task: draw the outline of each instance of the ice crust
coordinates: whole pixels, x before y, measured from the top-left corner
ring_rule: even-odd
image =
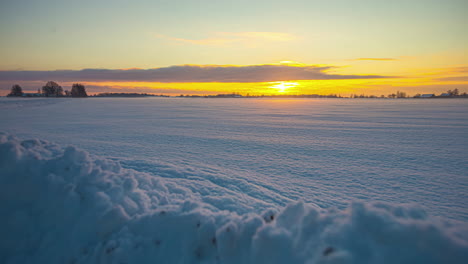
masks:
[[[228,263],[462,263],[468,259],[468,228],[466,223],[432,217],[414,205],[354,202],[345,210],[320,208],[311,203],[293,202],[282,208],[274,207],[261,212],[223,209],[210,203],[194,190],[178,185],[177,181],[161,177],[156,173],[148,173],[122,168],[119,162],[97,157],[74,147],[65,147],[37,139],[23,141],[11,135],[0,134],[0,245],[0,263]],[[219,192],[219,197],[222,202],[223,194]]]

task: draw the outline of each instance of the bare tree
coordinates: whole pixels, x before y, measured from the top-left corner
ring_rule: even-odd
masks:
[[[74,97],[87,97],[87,92],[86,94],[85,86],[81,84],[77,83],[74,83],[71,90],[71,96]]]
[[[59,96],[63,96],[63,88],[55,82],[51,81],[48,81],[46,85],[42,87],[42,92],[46,97],[53,96],[57,97]]]
[[[405,92],[403,92],[397,91],[396,97],[399,98],[406,98],[407,96]]]
[[[459,95],[459,91],[456,87],[456,89],[447,91],[447,93],[448,93],[452,96],[458,96]]]
[[[16,84],[12,86],[10,94],[7,95],[9,96],[22,96],[23,94],[22,87],[17,84]]]

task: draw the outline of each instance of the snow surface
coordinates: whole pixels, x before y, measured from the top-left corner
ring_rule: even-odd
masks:
[[[262,99],[105,98],[70,99],[44,98],[0,98],[0,130],[24,139],[38,138],[64,145],[73,145],[94,154],[119,161],[123,167],[177,179],[179,184],[199,194],[204,201],[219,208],[234,211],[241,214],[273,207],[284,206],[293,201],[302,200],[324,208],[337,207],[344,210],[352,200],[379,201],[398,203],[416,203],[434,215],[468,222],[468,102],[464,100],[382,100],[312,99],[296,100]]]
[[[136,99],[108,98],[67,99],[47,98],[0,98],[0,131],[4,131],[0,141],[0,263],[460,263],[468,258],[468,139],[468,106],[465,100],[312,100],[140,98]]]
[[[456,223],[430,218],[420,207],[398,206],[385,203],[354,203],[345,210],[326,210],[301,202],[294,202],[278,211],[274,209],[240,215],[231,211],[219,209],[206,202],[190,189],[180,186],[176,180],[123,168],[117,162],[90,156],[87,152],[71,147],[66,148],[40,140],[20,140],[2,133],[0,137],[0,234],[0,263],[7,263],[464,263],[468,257],[468,230],[466,224]]]

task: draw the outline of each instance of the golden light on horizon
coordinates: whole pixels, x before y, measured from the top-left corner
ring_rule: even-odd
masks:
[[[293,88],[299,85],[297,82],[272,82],[275,84],[270,87],[276,89],[279,93],[283,93],[287,92],[289,88]]]
[[[344,96],[355,94],[360,94],[380,96],[393,93],[399,90],[411,95],[419,93],[441,93],[454,88],[465,90],[468,85],[468,80],[464,79],[463,70],[466,68],[462,65],[457,67],[445,68],[413,72],[407,76],[399,78],[355,79],[293,80],[263,82],[162,82],[140,81],[124,81],[120,80],[110,81],[95,81],[77,80],[86,85],[90,93],[109,92],[141,92],[157,94],[178,95],[209,95],[235,93],[254,96],[269,95],[291,95],[310,94],[327,95],[334,94]],[[42,81],[33,81],[25,84],[27,91],[33,92],[43,85]],[[64,87],[71,87],[74,82],[59,82]],[[355,74],[357,73],[344,71],[338,74]]]

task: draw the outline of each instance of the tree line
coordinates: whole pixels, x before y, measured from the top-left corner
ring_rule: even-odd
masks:
[[[393,99],[398,98],[467,98],[468,94],[466,92],[460,93],[459,89],[455,89],[453,90],[449,90],[446,92],[439,95],[433,94],[435,93],[426,94],[422,94],[418,93],[413,96],[408,95],[406,92],[398,91],[396,93],[388,94],[387,96],[385,95],[378,96],[374,95],[368,95],[360,94],[362,95],[352,94],[351,93],[350,98],[389,98]]]
[[[38,89],[38,95],[46,97],[86,97],[88,96],[86,92],[85,86],[79,83],[73,84],[71,91],[65,90],[65,92],[60,85],[53,81],[49,81],[41,88],[43,89]],[[21,86],[17,84],[12,86],[10,93],[7,95],[11,97],[16,97],[26,95],[23,91]]]

